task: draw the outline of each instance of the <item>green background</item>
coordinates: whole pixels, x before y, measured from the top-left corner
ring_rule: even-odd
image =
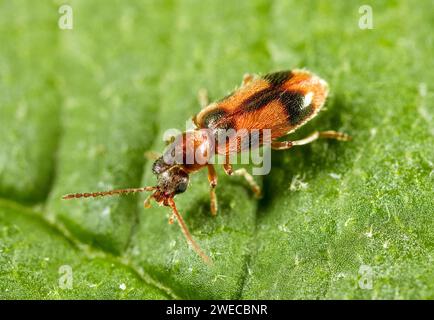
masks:
[[[152,299],[180,298],[253,299],[375,299],[434,298],[433,246],[434,242],[433,151],[433,6],[431,1],[333,1],[159,1],[67,1],[73,10],[73,30],[63,30],[58,27],[58,10],[63,1],[4,1],[0,5],[0,298],[129,298]],[[212,267],[205,266],[197,255],[188,247],[177,225],[168,225],[168,208],[143,209],[143,195],[68,202],[59,200],[64,193],[150,185],[156,183],[144,154],[147,150],[163,151],[162,133],[169,128],[184,129],[186,121],[200,109],[195,95],[200,88],[207,88],[214,99],[222,97],[239,84],[245,72],[260,73],[304,67],[316,72],[330,83],[331,93],[325,111],[294,135],[297,139],[315,130],[337,129],[353,135],[353,142],[319,141],[310,145],[272,154],[273,169],[269,175],[255,177],[264,187],[264,198],[257,201],[241,177],[227,178],[219,167],[219,216],[210,216],[206,171],[193,175],[188,192],[177,197],[178,206],[196,240],[215,261]],[[372,5],[374,29],[359,29],[360,5]],[[61,289],[59,267],[69,265],[73,272],[73,289]],[[370,280],[359,270],[370,267]],[[361,281],[373,287],[360,286]]]

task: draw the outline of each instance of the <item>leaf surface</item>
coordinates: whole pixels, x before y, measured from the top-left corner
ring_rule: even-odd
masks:
[[[60,30],[57,25],[59,2],[3,2],[1,6],[0,39],[3,44],[0,59],[0,290],[1,298],[82,298],[323,299],[346,298],[370,299],[434,298],[433,249],[434,238],[433,155],[433,48],[431,2],[422,0],[416,7],[408,1],[372,4],[374,29],[360,30],[358,2],[228,1],[111,1],[107,3],[73,0],[70,4],[74,14],[73,30]],[[242,177],[228,177],[217,167],[219,214],[212,218],[209,209],[209,187],[205,170],[191,176],[189,190],[175,199],[195,239],[215,262],[210,268],[189,248],[177,224],[168,225],[169,209],[164,207],[142,208],[146,195],[67,201],[60,201],[62,194],[151,185],[156,182],[144,152],[164,150],[163,136],[168,129],[186,130],[190,118],[201,109],[196,96],[200,88],[208,89],[211,100],[220,99],[240,84],[244,72],[260,73],[305,67],[328,80],[331,90],[325,111],[289,139],[301,138],[315,130],[340,130],[353,136],[353,142],[319,141],[287,151],[273,152],[271,174],[254,177],[264,188],[264,198],[256,201]],[[73,289],[64,290],[59,287],[60,266],[71,265],[74,276]]]

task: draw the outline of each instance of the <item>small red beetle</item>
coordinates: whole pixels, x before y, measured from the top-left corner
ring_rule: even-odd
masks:
[[[294,70],[271,73],[263,76],[244,75],[242,86],[224,98],[208,105],[206,94],[202,93],[199,97],[203,108],[193,119],[196,128],[185,132],[175,138],[169,146],[168,150],[154,162],[152,171],[157,177],[158,185],[151,187],[133,188],[99,192],[67,194],[62,199],[83,198],[116,195],[148,191],[153,192],[145,201],[145,207],[149,207],[151,198],[161,205],[171,207],[173,213],[168,221],[173,224],[173,218],[177,219],[183,233],[193,248],[205,262],[211,262],[210,258],[203,252],[193,239],[182,217],[177,210],[174,200],[175,196],[186,191],[189,181],[189,174],[206,167],[210,186],[211,212],[214,216],[217,212],[217,201],[215,190],[217,183],[217,177],[212,160],[214,154],[225,154],[228,160],[231,153],[238,153],[253,147],[259,147],[263,145],[261,138],[256,146],[240,143],[240,136],[234,137],[235,141],[222,140],[218,138],[220,130],[232,129],[236,131],[243,130],[271,130],[271,148],[277,150],[284,150],[296,146],[304,145],[314,141],[319,138],[326,138],[344,141],[350,140],[350,136],[340,132],[332,131],[314,132],[304,139],[292,141],[277,141],[277,139],[293,132],[318,114],[326,99],[328,92],[328,84],[321,78],[305,70]],[[244,176],[256,196],[260,196],[261,190],[251,175],[243,168],[234,171],[230,163],[225,161],[223,167],[226,174]],[[188,163],[186,159],[188,154],[199,154],[202,160]],[[215,150],[212,154],[209,150]]]

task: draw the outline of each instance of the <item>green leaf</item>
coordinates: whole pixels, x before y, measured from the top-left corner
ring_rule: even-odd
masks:
[[[9,197],[26,202],[42,201],[49,191],[54,167],[54,153],[58,144],[59,128],[60,97],[55,79],[53,59],[56,55],[55,47],[56,39],[56,34],[53,29],[56,24],[55,15],[50,14],[56,8],[45,5],[31,5],[24,2],[13,2],[5,1],[0,4],[1,15],[0,30],[0,40],[2,44],[0,59],[0,196]]]
[[[111,1],[106,3],[72,0],[74,29],[61,31],[57,25],[59,1],[35,3],[25,1],[1,2],[0,39],[3,44],[0,59],[0,198],[0,221],[0,298],[110,298],[325,299],[342,298],[373,299],[434,298],[433,137],[432,14],[429,0],[415,6],[408,1],[372,3],[374,29],[360,30],[358,1],[333,2],[251,1],[150,1]],[[290,138],[301,138],[315,130],[341,130],[353,136],[352,142],[318,141],[310,145],[272,153],[272,170],[267,176],[254,178],[263,185],[264,197],[257,201],[241,177],[227,177],[219,167],[218,216],[212,217],[209,210],[209,190],[206,171],[193,175],[188,191],[175,199],[195,239],[215,262],[207,267],[187,244],[178,226],[166,223],[171,211],[164,207],[142,208],[146,195],[67,201],[60,200],[62,194],[156,184],[144,152],[164,150],[163,134],[170,128],[185,130],[186,122],[200,109],[196,96],[199,88],[207,88],[214,99],[222,97],[239,84],[245,72],[263,73],[304,66],[328,80],[332,91],[324,112]],[[61,289],[59,267],[72,266],[73,289]]]
[[[120,263],[108,255],[102,255],[75,245],[72,239],[65,238],[64,234],[38,217],[35,212],[21,206],[1,200],[0,205],[0,290],[2,299],[129,299],[133,298],[162,299],[168,297],[161,290],[147,284],[130,266]],[[71,275],[70,288],[64,277]],[[70,268],[68,273],[65,267]]]

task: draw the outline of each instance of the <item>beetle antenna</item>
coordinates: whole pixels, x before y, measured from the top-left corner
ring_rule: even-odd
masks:
[[[85,193],[78,193],[68,194],[63,196],[62,199],[70,199],[96,197],[111,196],[118,195],[122,195],[132,193],[144,192],[148,191],[152,191],[156,189],[156,187],[142,187],[140,188],[133,188],[121,189],[106,191],[93,192]]]
[[[192,247],[196,252],[203,260],[206,264],[210,265],[212,264],[212,260],[204,253],[200,247],[193,239],[182,217],[179,213],[176,207],[174,200],[171,198],[168,200],[169,204],[172,209],[173,213],[176,217],[178,222],[185,237]]]

